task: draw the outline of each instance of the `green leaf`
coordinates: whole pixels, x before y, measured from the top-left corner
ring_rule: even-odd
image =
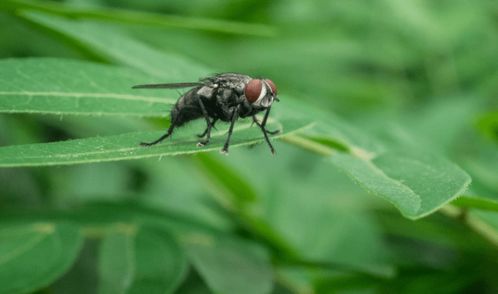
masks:
[[[181,16],[142,12],[113,8],[106,8],[94,9],[55,3],[48,3],[44,1],[20,0],[5,0],[0,4],[0,8],[9,9],[9,8],[20,9],[26,9],[47,12],[53,14],[79,18],[96,19],[125,23],[145,25],[166,28],[178,28],[207,31],[231,34],[253,35],[260,36],[272,36],[276,33],[272,27],[260,24],[254,24],[213,19],[188,17]]]
[[[141,83],[176,82],[196,81],[201,77],[206,76],[210,71],[205,67],[176,54],[163,52],[153,48],[128,36],[122,30],[93,21],[77,21],[66,18],[40,13],[27,12],[22,14],[24,18],[33,23],[61,34],[73,40],[76,44],[106,60],[122,65],[126,65],[140,70],[156,77],[160,77],[162,80],[152,79],[149,77],[143,76]]]
[[[356,154],[334,154],[331,158],[332,162],[343,170],[369,192],[384,198],[397,207],[404,216],[414,219],[428,215],[465,192],[472,179],[457,166],[440,157],[428,155],[409,156],[405,154],[385,153],[371,158]]]
[[[28,59],[12,59],[0,61],[0,112],[9,113],[41,113],[60,114],[101,115],[167,116],[169,107],[177,100],[160,97],[158,92],[132,90],[131,86],[144,82],[145,76],[138,72],[122,68],[95,64],[87,62],[68,60],[40,58],[30,58]]]
[[[0,293],[27,293],[48,285],[59,277],[68,270],[76,258],[81,246],[81,238],[78,228],[70,225],[41,222],[36,223],[20,224],[0,224]]]
[[[474,179],[472,187],[473,193],[483,196],[488,196],[498,201],[498,149],[497,145],[489,139],[470,132],[459,141],[457,152],[458,157],[461,164],[472,177]],[[471,146],[465,144],[465,143],[470,141],[474,143]]]
[[[465,212],[449,207],[443,212],[450,216],[456,218],[463,219],[468,227],[469,227],[486,240],[491,244],[496,247],[498,247],[498,213],[495,211],[475,210],[465,211]]]
[[[314,154],[304,154],[296,148],[283,145],[280,149],[281,158],[277,161],[259,162],[249,158],[239,167],[246,170],[245,178],[250,178],[261,193],[263,200],[260,208],[254,211],[261,211],[262,217],[280,237],[292,248],[292,258],[318,264],[325,264],[337,270],[364,272],[384,277],[393,275],[394,271],[388,249],[383,239],[382,232],[375,222],[374,218],[366,208],[373,199],[349,181],[347,177],[326,160]],[[268,177],[268,174],[278,175],[279,180],[286,185],[275,185],[275,177]],[[253,173],[258,169],[268,171],[265,173]],[[289,166],[300,167],[289,170]]]
[[[100,278],[99,293],[169,293],[173,292],[185,276],[187,268],[187,260],[180,248],[172,238],[166,233],[148,228],[122,224],[117,226],[116,230],[105,237],[101,244],[99,262],[99,274]]]
[[[258,197],[254,186],[249,183],[247,178],[240,174],[236,169],[225,163],[220,159],[208,154],[200,154],[194,158],[194,162],[201,168],[202,174],[202,178],[208,191],[214,196],[219,204],[229,212],[231,217],[235,219],[240,226],[254,234],[258,239],[263,240],[284,254],[294,255],[293,250],[274,228],[258,215],[257,211],[261,208],[260,205],[263,200]],[[246,155],[259,164],[253,171],[258,168],[267,169],[265,165],[257,159],[261,152]],[[273,158],[277,161],[284,161],[287,154],[279,152],[279,158]],[[240,162],[239,158],[235,158],[235,162]],[[266,157],[268,151],[264,150]],[[247,168],[250,164],[244,164]]]
[[[184,241],[188,256],[193,265],[214,293],[238,293],[242,294],[257,293],[270,293],[272,286],[272,273],[267,254],[262,248],[241,240],[228,238],[216,237],[211,235],[201,234],[192,234],[184,237]]]
[[[127,133],[120,135],[71,140],[51,143],[45,143],[0,147],[0,167],[29,166],[39,166],[98,162],[166,156],[212,151],[221,149],[225,141],[226,136],[224,131],[218,131],[212,134],[211,143],[203,148],[196,147],[197,139],[191,130],[192,126],[198,126],[200,131],[203,127],[202,122],[198,122],[183,128],[162,143],[151,147],[138,146],[140,142],[153,140],[162,135],[165,131]],[[263,141],[263,137],[259,128],[251,126],[249,122],[239,122],[234,129],[230,147],[255,144]],[[282,130],[279,134],[272,138],[277,138],[305,127],[307,122],[295,119],[284,119],[269,123],[269,128]]]
[[[442,156],[435,155],[428,152],[424,153],[402,150],[398,151],[395,144],[387,144],[347,124],[332,115],[311,107],[298,104],[294,101],[286,101],[287,112],[295,112],[314,113],[316,121],[314,127],[306,130],[305,135],[296,139],[291,136],[289,142],[318,153],[330,157],[330,162],[341,169],[362,187],[371,193],[387,200],[395,206],[406,217],[414,219],[423,217],[435,211],[464,193],[471,182],[470,176],[462,169]]]
[[[481,116],[478,121],[477,126],[481,131],[483,133],[498,142],[498,110],[496,110],[481,115]]]
[[[221,201],[227,206],[240,208],[247,204],[253,203],[258,199],[257,195],[253,188],[234,170],[207,154],[203,154],[195,158],[196,162],[203,171],[203,174],[206,178],[206,183],[211,190],[213,190],[213,194],[221,196]]]

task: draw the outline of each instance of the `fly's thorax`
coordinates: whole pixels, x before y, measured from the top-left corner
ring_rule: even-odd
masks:
[[[209,98],[213,96],[215,91],[215,88],[211,86],[206,86],[208,85],[202,87],[196,91],[196,94],[202,97]]]

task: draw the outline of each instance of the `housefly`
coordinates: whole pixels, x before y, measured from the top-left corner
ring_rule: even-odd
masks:
[[[188,122],[200,118],[204,118],[206,122],[206,129],[198,136],[201,140],[197,143],[200,147],[208,144],[211,136],[211,130],[215,127],[215,123],[219,120],[230,123],[227,137],[221,152],[227,154],[235,122],[239,118],[252,117],[253,122],[260,128],[269,147],[271,152],[275,152],[268,135],[275,135],[279,130],[269,131],[266,126],[271,107],[274,101],[279,101],[275,84],[269,79],[260,79],[237,73],[223,73],[201,79],[197,82],[154,84],[137,85],[132,88],[165,89],[192,88],[179,98],[170,113],[171,123],[166,133],[153,142],[142,142],[140,146],[152,146],[171,136],[174,130]],[[261,122],[257,119],[256,114],[265,111]]]

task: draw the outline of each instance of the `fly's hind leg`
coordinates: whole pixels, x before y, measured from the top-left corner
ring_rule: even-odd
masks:
[[[172,134],[174,129],[176,126],[176,120],[174,120],[171,124],[166,133],[156,140],[151,142],[141,142],[140,145],[146,147],[155,145],[161,142],[167,138]]]
[[[170,137],[176,127],[182,123],[178,123],[181,121],[180,116],[180,111],[177,104],[173,107],[175,107],[171,112],[171,123],[166,133],[160,137],[156,140],[151,142],[141,142],[140,145],[146,147],[155,145],[161,142],[167,138]]]
[[[202,134],[196,135],[200,138],[206,137],[202,140],[198,142],[197,146],[201,147],[206,145],[210,142],[211,131],[215,124],[217,120],[217,118],[213,118],[212,122],[209,118],[208,114],[204,105],[200,97],[199,96],[198,100],[201,110],[206,121],[206,128]]]

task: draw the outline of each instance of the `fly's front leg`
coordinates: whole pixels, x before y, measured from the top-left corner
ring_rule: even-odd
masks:
[[[271,108],[270,106],[268,109],[267,109],[262,122],[261,121],[261,125],[256,119],[256,122],[262,131],[264,135],[265,140],[269,147],[272,154],[275,154],[275,152],[274,148],[271,143],[268,136],[269,131],[267,130],[266,129],[266,125],[267,121]],[[254,116],[253,118],[255,118]]]
[[[254,115],[252,116],[253,120],[252,124],[255,124],[258,125],[261,129],[262,125],[258,120],[256,116],[257,115]],[[265,128],[266,132],[271,135],[274,135],[279,133],[280,131],[279,129],[271,131]]]
[[[207,126],[205,130],[202,134],[198,135],[201,138],[205,136],[207,137],[205,139],[198,142],[197,146],[201,147],[206,145],[209,143],[211,134],[211,130],[214,126],[215,123],[217,119],[213,119],[213,121],[211,122],[205,107],[200,97],[199,96],[198,100],[201,110],[206,121]]]
[[[231,123],[228,132],[227,138],[223,148],[222,148],[220,152],[224,154],[228,154],[228,150],[235,122],[238,118],[239,106],[237,106],[232,109],[231,119]]]

